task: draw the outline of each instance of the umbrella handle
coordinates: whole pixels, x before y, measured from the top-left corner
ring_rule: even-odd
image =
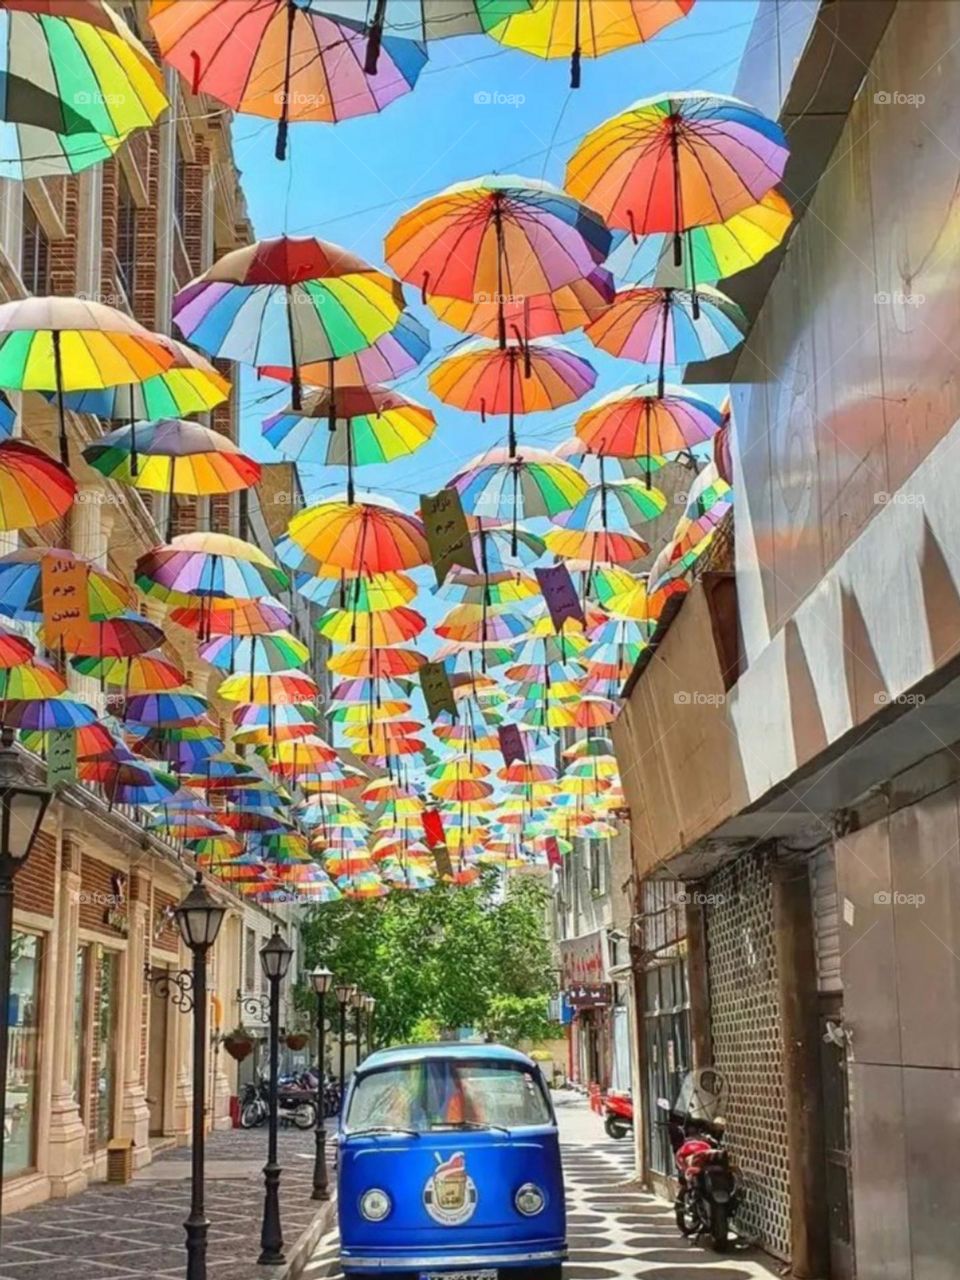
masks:
[[[288,336],[291,364],[291,404],[294,411],[300,413],[302,406],[302,384],[295,346],[294,303],[293,299],[292,286],[288,284],[285,288]]]
[[[59,428],[59,442],[60,460],[64,466],[69,467],[69,449],[66,429],[60,339],[60,334],[59,330],[54,329],[52,333]]]
[[[287,0],[287,24],[284,75],[280,119],[279,117],[275,153],[276,159],[282,161],[286,159],[289,121],[290,89],[294,28],[297,12],[296,0]]]
[[[368,32],[368,38],[364,68],[365,75],[377,75],[379,54],[381,49],[385,18],[386,0],[376,0],[376,8]]]
[[[575,0],[575,15],[574,46],[571,56],[571,66],[570,89],[578,89],[581,85],[581,57],[582,53],[581,42],[581,0]]]

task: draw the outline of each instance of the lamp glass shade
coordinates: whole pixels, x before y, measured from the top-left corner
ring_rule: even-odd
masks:
[[[353,993],[356,989],[356,985],[351,983],[339,983],[336,988],[336,997],[339,1004],[345,1006],[351,1003]]]
[[[0,855],[8,856],[20,864],[29,855],[51,797],[49,789],[26,786],[7,785],[0,792],[0,805],[2,809],[2,845]]]
[[[359,987],[355,985],[351,995],[351,1003],[355,1009],[360,1010],[364,1009],[365,995]]]
[[[279,981],[284,978],[288,970],[293,954],[293,949],[285,942],[277,927],[273,934],[261,949],[259,954],[263,971],[269,981]]]
[[[328,969],[321,966],[317,966],[312,971],[310,975],[311,984],[315,993],[319,995],[324,995],[328,993],[331,987],[333,979],[333,973]]]
[[[186,897],[173,909],[183,942],[192,950],[207,950],[215,941],[227,910],[216,901],[204,885],[202,875],[198,872],[194,883]]]
[[[373,1013],[376,1003],[375,997],[368,995],[364,999],[364,1006],[365,1012],[369,1015]]]

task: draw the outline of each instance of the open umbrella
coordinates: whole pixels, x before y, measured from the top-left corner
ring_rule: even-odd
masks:
[[[305,665],[310,659],[310,649],[287,630],[281,630],[273,633],[256,636],[215,636],[200,645],[198,651],[200,657],[212,665],[231,674],[238,670],[251,671],[256,674],[265,674]]]
[[[431,347],[428,330],[411,314],[403,311],[394,327],[363,350],[334,359],[302,364],[299,370],[301,382],[305,385],[320,387],[358,386],[391,381],[413,371],[422,361]],[[293,381],[294,370],[288,366],[266,365],[258,370],[259,374],[287,382]]]
[[[418,594],[418,585],[407,573],[389,572],[358,578],[341,577],[339,581],[315,577],[310,573],[296,573],[295,578],[296,587],[308,600],[324,608],[343,609],[349,603],[359,612],[376,612],[409,604]]]
[[[596,384],[596,373],[588,362],[562,346],[545,343],[506,346],[502,349],[484,339],[478,339],[463,346],[437,364],[428,378],[428,387],[439,399],[458,408],[479,413],[484,422],[488,416],[506,415],[508,419],[508,447],[512,457],[516,452],[515,415],[554,409],[576,401]]]
[[[195,605],[178,606],[171,609],[169,615],[170,620],[193,631],[201,638],[209,639],[213,636],[227,636],[232,638],[265,634],[288,629],[292,624],[292,615],[277,599],[266,596],[259,599],[214,598]]]
[[[87,558],[67,549],[54,547],[24,547],[0,557],[0,613],[24,622],[38,623],[44,620],[43,586],[45,573],[49,566],[70,565],[83,568],[86,581],[86,598],[83,602],[87,618],[94,619],[108,618],[120,614],[131,605],[134,593],[131,588]]]
[[[326,611],[315,624],[317,631],[333,643],[381,647],[404,643],[422,633],[426,626],[426,620],[420,613],[405,606],[368,613],[359,612],[354,609],[339,609]]]
[[[18,439],[0,442],[0,530],[9,531],[40,526],[58,518],[70,508],[77,492],[76,484],[67,468],[39,449]]]
[[[517,555],[520,544],[519,522],[525,518],[552,517],[576,504],[588,490],[587,482],[575,469],[547,451],[524,446],[516,452],[506,449],[492,449],[474,459],[449,482],[460,494],[464,507],[475,516],[511,524],[511,555]]]
[[[334,500],[315,505],[295,515],[287,527],[296,562],[285,558],[284,562],[296,569],[300,567],[304,555],[336,572],[365,576],[410,569],[429,562],[429,553],[422,524],[416,517],[378,501],[357,502]]]
[[[56,393],[59,413],[61,462],[68,463],[64,394],[138,382],[167,370],[177,362],[173,348],[161,336],[151,333],[126,313],[100,303],[74,297],[29,297],[0,304],[0,388]]]
[[[318,5],[285,0],[153,0],[149,17],[164,58],[184,74],[194,93],[207,93],[235,110],[277,120],[276,158],[285,159],[289,121],[334,122],[379,111],[412,89],[426,61],[426,50],[413,40],[384,35],[379,45],[383,61],[365,74],[368,59],[367,40],[362,23],[365,7],[359,6],[358,21],[326,15]]]
[[[573,331],[582,327],[601,316],[614,299],[613,277],[605,268],[597,267],[590,274],[572,281],[549,293],[532,296],[509,296],[501,303],[493,296],[480,295],[470,300],[429,295],[426,302],[438,319],[458,330],[490,338],[498,338],[501,311],[506,332],[523,342]]]
[[[148,596],[175,600],[177,605],[185,603],[181,597],[256,599],[289,585],[288,577],[257,546],[226,534],[202,532],[184,534],[150,550],[137,560],[135,570],[137,586]]]
[[[589,452],[600,455],[631,458],[681,452],[710,439],[723,423],[723,414],[718,407],[680,387],[666,386],[662,395],[653,383],[624,388],[605,397],[583,412],[577,420],[575,431]]]
[[[135,654],[143,654],[163,643],[164,635],[163,630],[135,611],[126,611],[109,619],[89,620],[78,620],[66,627],[57,639],[64,652],[84,658],[103,659],[127,658]],[[46,629],[44,625],[39,632],[45,644],[52,648],[54,641],[47,638]]]
[[[397,325],[404,304],[400,284],[342,247],[309,237],[283,236],[260,241],[228,253],[177,293],[174,304],[174,320],[185,337],[210,354],[258,366],[277,365],[291,368],[292,405],[299,410],[302,399],[301,364],[353,355],[367,348]]]
[[[2,77],[0,116],[5,123],[0,176],[19,179],[46,178],[77,173],[109,157],[134,130],[151,127],[168,104],[160,70],[120,16],[104,0],[73,0],[52,4],[39,0],[14,0],[0,8],[0,70]]]
[[[593,210],[550,184],[511,175],[490,175],[452,186],[424,201],[402,216],[387,235],[385,243],[386,259],[401,278],[416,285],[425,299],[429,294],[471,302],[492,298],[497,308],[497,336],[500,346],[507,345],[506,307],[509,299],[545,295],[591,274],[606,258],[611,240],[609,231]]]
[[[262,434],[284,455],[305,463],[346,466],[348,503],[354,496],[353,466],[387,462],[413,453],[430,439],[437,423],[433,413],[400,393],[381,386],[349,387],[321,389],[306,396],[299,409],[285,409],[265,420]]]
[[[507,16],[489,30],[489,34],[502,43],[545,59],[570,58],[571,69],[570,88],[579,88],[581,83],[581,60],[583,56],[593,58],[650,40],[663,28],[688,14],[695,0],[619,0],[611,6],[610,0],[541,0],[528,11]]]
[[[567,163],[565,187],[573,196],[588,203],[612,226],[628,230],[634,238],[656,232],[673,234],[675,264],[683,262],[683,233],[687,228],[723,222],[753,205],[781,180],[789,153],[782,128],[751,106],[732,97],[689,91],[643,99],[588,133]]]

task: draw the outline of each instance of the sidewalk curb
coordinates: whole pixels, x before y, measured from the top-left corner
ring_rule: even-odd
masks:
[[[301,1275],[310,1259],[320,1239],[335,1221],[336,1207],[336,1197],[334,1192],[329,1201],[323,1202],[309,1226],[303,1231],[291,1249],[287,1250],[287,1262],[283,1269],[277,1273],[277,1280],[296,1280]]]

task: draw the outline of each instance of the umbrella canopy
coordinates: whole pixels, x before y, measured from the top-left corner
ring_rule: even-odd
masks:
[[[362,351],[334,359],[302,364],[299,371],[302,383],[322,387],[362,386],[372,383],[390,382],[415,369],[422,362],[430,348],[429,332],[411,313],[403,312],[394,327]],[[258,370],[260,374],[288,382],[293,380],[294,369],[281,365],[265,365]]]
[[[648,487],[638,480],[626,479],[618,481],[602,481],[599,485],[591,487],[575,507],[555,517],[555,523],[568,530],[601,530],[629,533],[662,514],[667,506],[666,496],[658,489]],[[545,539],[549,549],[553,549],[549,533]]]
[[[507,415],[509,420],[509,447],[512,455],[516,452],[514,425],[515,415],[557,408],[576,401],[596,384],[596,373],[588,362],[562,346],[542,344],[511,345],[502,349],[482,338],[465,345],[438,363],[428,378],[429,389],[441,400],[462,409],[479,413],[484,422],[488,416]]]
[[[573,196],[590,204],[612,226],[629,230],[634,237],[656,232],[673,234],[675,263],[682,262],[682,232],[691,227],[723,222],[753,205],[781,180],[789,151],[780,126],[737,98],[692,91],[644,99],[601,124],[584,138],[567,164],[565,187]]]
[[[135,569],[137,586],[146,594],[162,598],[192,596],[256,599],[289,585],[288,577],[257,546],[226,534],[200,532],[184,534],[147,552],[137,560]]]
[[[180,606],[170,609],[170,620],[193,631],[207,639],[217,635],[236,637],[264,634],[288,629],[292,624],[292,615],[278,600],[266,596],[259,599],[217,598],[205,600],[201,606]]]
[[[0,304],[0,388],[56,392],[59,412],[61,462],[68,463],[63,395],[67,392],[92,390],[137,382],[163,372],[176,363],[176,354],[164,338],[148,331],[133,318],[112,307],[86,299],[59,297],[29,297]]]
[[[411,577],[402,572],[391,572],[349,579],[344,576],[335,584],[328,579],[314,577],[309,573],[298,573],[295,577],[297,588],[311,602],[328,609],[342,609],[348,606],[359,612],[376,612],[408,604],[416,597],[419,588]]]
[[[347,491],[349,502],[353,500],[353,466],[387,462],[413,453],[430,439],[437,425],[434,413],[399,393],[380,386],[321,389],[305,397],[299,410],[285,409],[265,420],[262,433],[281,453],[304,463],[346,466],[348,471]]]
[[[279,365],[291,368],[293,407],[299,410],[302,399],[300,365],[359,353],[396,326],[402,310],[403,296],[399,283],[339,246],[314,238],[282,236],[229,252],[176,294],[173,317],[182,334],[210,354],[259,366]]]
[[[591,566],[598,564],[627,564],[637,561],[649,553],[650,545],[636,534],[596,529],[555,528],[546,534],[547,549],[561,559],[589,562]]]
[[[571,58],[571,89],[581,86],[581,57],[596,58],[619,49],[648,41],[666,26],[685,16],[692,9],[694,0],[633,0],[622,0],[613,8],[607,0],[542,0],[528,11],[507,16],[490,30],[489,34],[502,43],[545,59]]]
[[[380,111],[412,89],[426,61],[426,49],[413,41],[382,34],[379,63],[366,72],[367,40],[362,23],[365,8],[359,7],[356,21],[323,13],[318,6],[272,0],[153,0],[149,18],[164,58],[183,74],[195,93],[205,92],[235,110],[278,121],[276,157],[285,159],[289,121],[315,121],[331,123]]]
[[[39,699],[59,696],[65,693],[67,688],[65,680],[53,666],[41,660],[36,659],[0,670],[0,698],[7,700]]]
[[[37,527],[59,518],[71,507],[77,492],[76,484],[67,468],[42,451],[19,440],[8,440],[0,443],[0,530],[9,531]]]
[[[354,679],[377,680],[385,677],[414,676],[426,660],[425,656],[413,649],[364,647],[348,647],[332,655],[327,661],[328,669],[336,674],[348,676]]]
[[[586,329],[587,335],[594,344],[612,355],[658,366],[658,390],[663,395],[665,366],[680,366],[718,356],[732,350],[743,341],[747,325],[747,318],[737,304],[716,289],[700,286],[696,291],[669,287],[632,288],[620,291],[610,309]]]
[[[334,500],[318,504],[295,515],[288,525],[288,535],[298,552],[335,571],[367,575],[406,570],[429,562],[429,553],[422,523],[414,516],[374,501],[353,502]]]
[[[412,639],[423,632],[426,626],[426,620],[419,612],[404,606],[370,613],[357,612],[353,609],[328,610],[315,624],[319,633],[334,643],[381,647],[399,644]]]
[[[35,647],[31,641],[17,633],[0,628],[0,668],[14,667],[31,659],[35,652]]]
[[[64,651],[79,657],[99,659],[127,658],[135,654],[144,654],[164,641],[164,631],[144,617],[132,611],[126,611],[121,615],[95,621],[79,621],[68,628],[58,640]],[[45,627],[41,627],[41,636],[48,647],[53,647],[54,638],[47,638]]]
[[[666,386],[662,395],[653,384],[628,387],[610,394],[582,413],[576,423],[576,433],[590,453],[627,458],[681,452],[710,439],[723,424],[723,414],[718,407],[680,387]]]
[[[282,630],[275,633],[252,637],[240,636],[216,636],[200,645],[198,651],[200,657],[212,665],[231,674],[238,670],[266,674],[305,665],[310,657],[309,648],[288,631]]]
[[[127,699],[122,718],[132,724],[150,727],[176,728],[199,723],[208,712],[208,704],[206,699],[192,692],[160,692],[133,695]]]
[[[218,695],[227,701],[259,704],[271,707],[278,705],[301,704],[316,698],[320,691],[314,679],[302,672],[287,670],[274,673],[245,675],[241,673],[229,676],[218,686]]]
[[[169,369],[138,382],[85,391],[69,392],[63,396],[65,408],[78,412],[92,414],[103,419],[119,419],[128,424],[141,420],[149,422],[209,411],[227,399],[231,384],[206,358],[185,344],[163,335],[164,344],[172,351],[174,362]]]
[[[95,724],[98,714],[85,703],[61,695],[57,696],[30,698],[6,702],[2,707],[2,719],[6,726],[24,730],[72,730]]]
[[[77,173],[108,158],[134,130],[150,127],[168,104],[160,70],[120,16],[102,0],[71,0],[70,4],[20,3],[16,0],[0,9],[0,67],[3,79],[2,105],[4,157],[0,164],[0,176],[13,179],[46,178]]]
[[[505,303],[509,297],[532,297],[547,294],[591,274],[603,261],[610,249],[610,233],[595,212],[550,184],[511,175],[491,175],[452,186],[419,204],[400,218],[385,238],[385,258],[401,278],[419,286],[423,298],[430,294],[469,302],[492,298],[497,308],[497,339],[505,347],[507,334]]]
[[[493,449],[475,458],[449,482],[460,494],[464,507],[475,515],[511,523],[511,554],[516,555],[520,547],[519,521],[525,518],[552,517],[576,504],[588,490],[587,482],[574,468],[547,451],[523,446],[515,456],[509,449]]]

